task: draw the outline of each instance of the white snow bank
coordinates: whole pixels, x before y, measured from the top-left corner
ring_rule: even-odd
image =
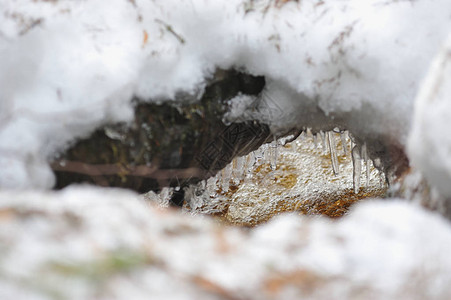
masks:
[[[451,229],[448,223],[440,217],[405,202],[370,201],[359,204],[349,216],[336,222],[292,215],[285,215],[251,231],[230,227],[219,227],[209,219],[195,218],[172,211],[164,211],[146,203],[131,193],[119,190],[76,187],[56,193],[24,192],[0,192],[0,299],[7,299],[266,299],[330,299],[331,294],[336,299],[445,299],[451,292]]]
[[[402,144],[406,136],[412,110],[412,100],[426,68],[450,28],[451,1],[445,0],[389,1],[373,0],[319,1],[309,0],[284,2],[266,0],[254,1],[233,0],[227,1],[175,1],[116,0],[64,1],[0,0],[0,186],[10,188],[47,188],[53,185],[53,177],[46,161],[77,137],[85,136],[96,127],[104,123],[130,120],[132,113],[130,101],[133,95],[157,101],[174,97],[179,91],[198,93],[205,84],[204,79],[216,68],[241,67],[253,74],[265,75],[269,83],[264,95],[276,102],[287,115],[272,121],[274,130],[293,125],[302,126],[315,121],[313,114],[332,114],[336,117],[345,116],[340,125],[362,134],[386,135]]]
[[[440,52],[431,68],[415,103],[415,112],[413,120],[413,127],[409,137],[408,152],[413,165],[419,169],[425,176],[430,184],[438,188],[441,194],[447,198],[451,197],[451,134],[448,132],[451,127],[451,35],[447,43]]]

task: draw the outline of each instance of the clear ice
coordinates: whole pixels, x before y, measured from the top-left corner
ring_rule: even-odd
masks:
[[[278,148],[278,142],[275,138],[273,143],[271,143],[270,148],[271,152],[270,153],[270,165],[272,170],[276,170],[277,166]]]
[[[323,151],[326,151],[326,134],[322,131],[319,132],[319,133],[321,137],[322,143]]]
[[[316,133],[311,135],[313,135],[313,140],[315,149],[319,148],[318,147],[318,139],[317,135],[319,134]]]
[[[362,146],[362,158],[364,162],[366,170],[366,187],[370,186],[369,185],[370,173],[370,161],[368,157],[368,151],[366,143],[365,142]]]
[[[337,199],[353,202],[367,195],[380,196],[385,194],[386,183],[378,180],[378,171],[370,165],[367,145],[357,145],[353,143],[348,132],[334,131],[319,133],[326,143],[318,147],[314,146],[315,137],[309,129],[295,140],[287,138],[290,142],[285,144],[283,139],[263,145],[258,149],[243,157],[237,157],[214,177],[208,179],[207,184],[200,183],[193,192],[187,191],[185,208],[194,214],[212,214],[232,224],[239,225],[253,226],[268,219],[272,215],[287,211],[300,211],[307,214],[315,214],[315,208],[328,203],[335,203]],[[365,161],[368,186],[365,190],[365,194],[359,192],[361,187],[362,159]],[[380,160],[375,159],[375,164],[380,164]],[[349,148],[344,156],[345,147]],[[340,133],[340,141],[336,135]]]
[[[354,193],[357,194],[359,193],[360,187],[361,164],[361,159],[359,146],[355,145],[352,149],[352,153],[353,171],[353,183]]]
[[[245,168],[246,158],[242,156],[243,157],[238,157],[233,160],[232,164],[233,168],[232,173],[232,180],[235,185],[238,185],[241,181],[245,175],[246,171]]]
[[[232,164],[230,164],[225,167],[225,168],[221,170],[221,185],[222,189],[224,192],[228,192],[230,184],[231,176],[232,178],[232,173],[233,169]]]
[[[347,135],[347,131],[341,131],[340,134],[341,143],[342,143],[343,154],[346,156],[348,155],[347,146],[347,142],[346,142],[348,134]]]
[[[332,164],[332,168],[335,175],[338,175],[339,173],[339,166],[335,141],[334,132],[332,131],[328,131],[330,132],[327,132],[328,141],[330,152],[331,160]]]

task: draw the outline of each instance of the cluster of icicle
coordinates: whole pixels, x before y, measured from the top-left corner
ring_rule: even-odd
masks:
[[[348,145],[347,141],[350,140],[351,148],[351,155],[353,166],[353,189],[355,194],[358,194],[360,190],[360,181],[362,169],[362,161],[365,166],[366,176],[366,187],[369,187],[370,175],[370,160],[366,143],[365,143],[360,147],[358,144],[354,143],[354,140],[348,131],[336,128],[331,131],[320,131],[317,133],[312,133],[310,129],[305,130],[305,134],[313,136],[315,148],[318,148],[318,136],[320,136],[322,143],[322,148],[326,151],[330,152],[331,163],[333,172],[335,175],[339,175],[339,166],[337,144],[335,138],[335,133],[339,133],[342,146],[343,155],[348,156]],[[304,132],[300,135],[304,134]]]
[[[230,183],[237,185],[244,181],[252,176],[252,174],[257,167],[268,162],[272,170],[276,170],[277,166],[278,148],[281,142],[275,139],[273,142],[263,145],[254,151],[245,156],[237,157],[217,174],[215,177],[211,178],[217,184],[208,184],[209,187],[219,186],[225,194],[228,192],[230,187]]]
[[[315,149],[321,148],[330,153],[332,169],[335,175],[339,174],[338,145],[336,138],[337,133],[339,134],[342,147],[343,155],[347,156],[351,154],[353,166],[353,187],[354,193],[359,194],[361,183],[362,163],[365,167],[366,179],[366,187],[368,187],[370,180],[371,161],[369,157],[366,143],[360,145],[353,142],[353,138],[348,131],[336,128],[331,131],[321,131],[314,133],[309,129],[303,131],[297,136],[292,136],[276,140],[268,144],[264,144],[258,149],[245,156],[236,158],[214,177],[209,179],[215,182],[204,182],[205,188],[210,188],[209,195],[216,195],[216,187],[220,187],[223,193],[228,193],[230,186],[230,182],[237,186],[242,181],[251,176],[255,168],[265,163],[269,164],[272,170],[277,169],[278,151],[278,147],[285,144],[287,142],[291,142],[297,139],[303,140],[307,137],[311,137],[314,143]],[[292,146],[296,152],[296,144],[294,141]],[[348,149],[349,139],[350,141],[350,153]],[[373,163],[377,166],[377,160]]]
[[[365,166],[366,176],[366,187],[368,187],[370,178],[370,161],[369,157],[366,143],[363,143],[362,147],[360,147],[356,144],[353,144],[351,156],[352,154],[353,170],[353,183],[354,193],[358,193],[360,189],[360,180],[362,165],[362,159]]]

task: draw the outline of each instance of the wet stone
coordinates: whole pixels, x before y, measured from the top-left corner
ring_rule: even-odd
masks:
[[[342,138],[338,132],[326,132],[329,142],[316,146],[314,136],[310,133],[301,135],[292,142],[285,144],[281,139],[277,142],[283,145],[278,147],[277,158],[273,157],[273,145],[269,144],[262,145],[259,149],[242,158],[247,161],[257,156],[253,163],[239,169],[232,163],[225,168],[226,172],[222,172],[200,185],[188,188],[184,209],[193,214],[201,214],[212,215],[221,223],[242,226],[254,226],[265,222],[277,215],[288,212],[305,215],[322,215],[332,218],[337,218],[346,215],[352,205],[366,198],[385,197],[387,189],[384,173],[374,167],[371,160],[368,160],[368,171],[363,172],[359,164],[353,163],[351,152],[343,150],[351,147],[351,141],[347,134]],[[367,181],[368,185],[356,187],[356,176]],[[229,173],[237,174],[241,172],[241,178],[238,183],[230,177]],[[328,144],[334,145],[334,150],[330,152]],[[275,169],[273,164],[274,158],[277,162]],[[337,168],[341,169],[339,173],[335,172]],[[354,149],[354,153],[360,152]]]

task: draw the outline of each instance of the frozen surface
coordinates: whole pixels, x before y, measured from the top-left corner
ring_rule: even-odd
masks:
[[[4,188],[50,188],[54,180],[46,161],[79,137],[86,136],[96,127],[106,123],[129,120],[132,115],[130,101],[133,95],[151,101],[174,100],[180,91],[196,94],[202,92],[206,78],[217,68],[242,68],[253,74],[266,76],[268,84],[260,101],[264,103],[271,102],[280,114],[265,110],[251,117],[269,121],[274,131],[293,126],[344,127],[360,135],[371,134],[404,145],[412,113],[413,99],[429,63],[448,33],[451,23],[451,2],[447,0],[385,1],[378,0],[314,1],[245,1],[241,0],[219,1],[175,1],[114,0],[64,1],[0,0],[0,162],[0,186]]]
[[[449,223],[439,216],[424,211],[414,205],[394,199],[390,201],[369,201],[357,205],[351,214],[335,223],[323,218],[310,218],[291,215],[283,215],[264,225],[250,231],[233,227],[220,227],[209,219],[189,216],[155,207],[134,194],[120,190],[77,187],[58,192],[0,192],[0,298],[5,299],[286,299],[330,299],[331,294],[336,299],[447,299],[451,292],[451,229]]]
[[[266,221],[274,216],[283,212],[291,211],[312,216],[322,214],[334,218],[343,216],[351,205],[363,198],[374,197],[384,197],[387,189],[384,174],[380,172],[368,161],[368,165],[360,160],[352,161],[350,149],[354,147],[354,152],[362,150],[352,144],[347,132],[340,133],[332,132],[313,134],[307,130],[292,142],[285,144],[289,137],[264,145],[245,156],[237,158],[214,177],[186,189],[186,210],[193,214],[211,214],[228,224],[254,226]],[[156,203],[162,203],[166,197],[164,191],[156,199]],[[360,183],[353,180],[357,172],[362,179]],[[356,168],[356,164],[364,167]]]

